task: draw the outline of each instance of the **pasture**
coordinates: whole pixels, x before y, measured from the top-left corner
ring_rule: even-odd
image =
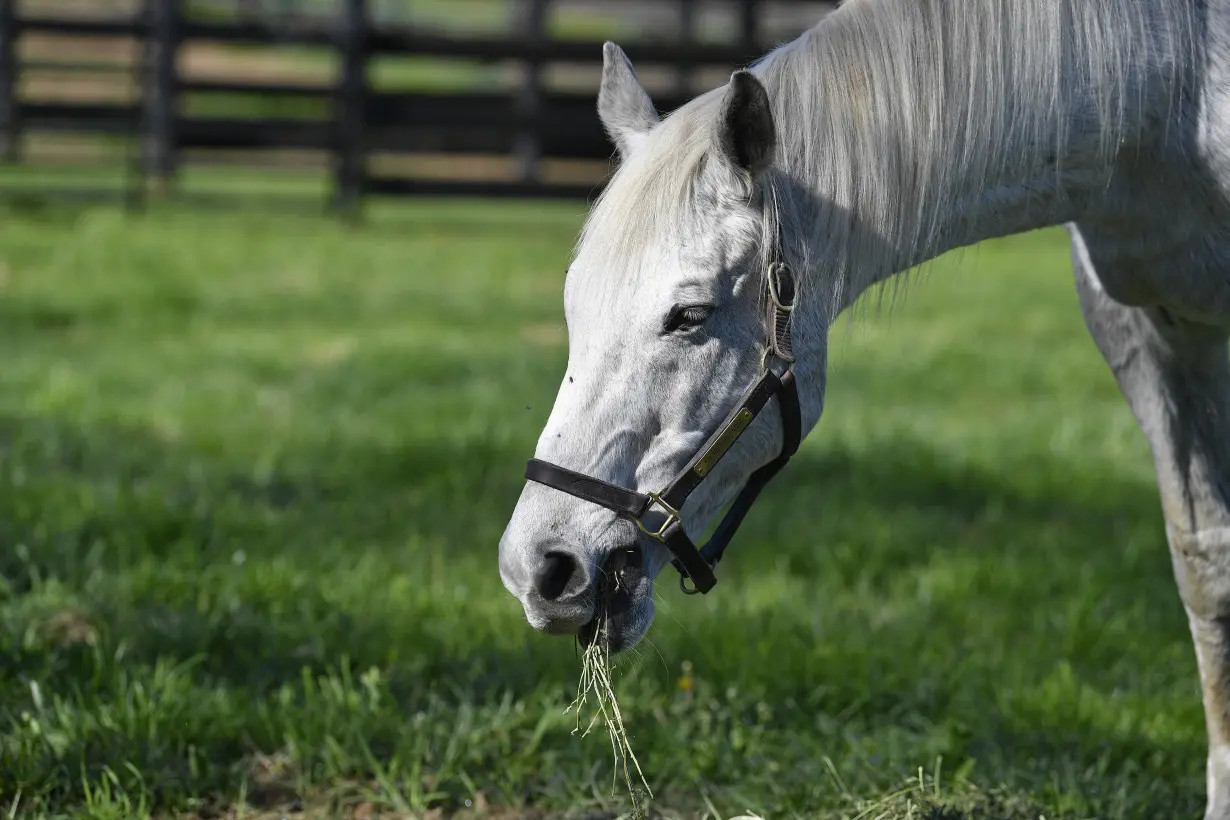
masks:
[[[0,804],[5,816],[110,818],[212,816],[601,817],[628,809],[604,733],[571,735],[579,656],[571,641],[534,634],[498,580],[495,548],[562,373],[566,351],[560,286],[582,205],[434,203],[376,206],[364,227],[252,208],[226,213],[167,206],[140,218],[106,206],[7,209],[0,219]],[[1171,572],[1147,447],[1081,322],[1062,230],[988,242],[933,263],[891,307],[868,302],[835,333],[827,415],[750,515],[707,597],[683,597],[666,571],[651,646],[621,664],[617,688],[633,745],[665,816],[857,818],[1076,818],[1197,817],[1202,810],[1205,739],[1195,661]]]

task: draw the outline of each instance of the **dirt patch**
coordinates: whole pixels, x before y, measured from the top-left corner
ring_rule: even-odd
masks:
[[[336,820],[547,820],[553,818],[572,820],[614,820],[615,815],[608,812],[589,813],[578,817],[575,813],[548,814],[539,810],[492,805],[484,792],[479,791],[462,806],[449,809],[438,807],[419,813],[394,810],[378,804],[363,795],[373,793],[358,783],[348,784],[330,794],[302,794],[295,789],[296,773],[292,759],[284,753],[253,755],[247,762],[249,787],[242,802],[174,815],[175,820]]]
[[[328,172],[332,170],[331,157],[327,151],[310,149],[188,149],[183,151],[181,156],[185,164],[205,166],[236,167],[250,168],[255,166],[267,169],[275,169],[303,171]]]
[[[22,73],[18,88],[18,96],[25,101],[36,101],[40,103],[65,103],[80,102],[121,104],[134,104],[140,99],[137,85],[132,78],[122,73],[107,73],[91,74],[68,70],[40,69]]]
[[[79,645],[94,645],[97,640],[97,631],[84,611],[66,609],[54,614],[42,623],[39,630],[43,638],[61,647],[67,647]]]
[[[17,0],[16,9],[19,15],[36,15],[40,16],[102,18],[133,15],[141,9],[141,0]]]
[[[119,36],[76,36],[42,33],[26,33],[17,42],[17,57],[23,62],[57,62],[66,64],[83,63],[110,63],[122,66],[132,66],[140,58],[142,51],[141,44],[135,38]]]
[[[319,57],[308,59],[281,51],[274,47],[246,48],[229,47],[204,43],[189,43],[182,47],[177,56],[177,66],[181,77],[242,83],[256,80],[306,86],[329,85],[336,81],[337,69],[336,55],[327,50],[319,50]]]
[[[484,181],[515,181],[521,177],[521,165],[515,157],[507,156],[431,154],[402,154],[386,152],[377,152],[368,156],[368,169],[375,174],[397,178]],[[539,163],[538,178],[551,183],[598,184],[612,171],[612,163],[605,161],[562,160],[544,157]]]
[[[420,814],[381,810],[368,801],[347,807],[338,807],[327,804],[311,805],[296,801],[274,809],[255,809],[244,806],[230,807],[221,813],[204,815],[194,813],[177,816],[177,820],[274,820],[556,820],[615,820],[617,815],[610,813],[598,813],[586,815],[548,815],[538,811],[491,807],[478,814],[468,809],[457,813],[447,813],[440,809],[432,809]]]
[[[24,66],[19,78],[18,93],[23,100],[45,102],[81,101],[119,103],[135,102],[139,96],[134,74],[141,50],[136,39],[121,37],[75,37],[40,34],[26,34],[18,40],[18,58]],[[90,66],[90,70],[81,70],[82,65]]]
[[[506,156],[463,156],[443,154],[399,154],[384,152],[374,152],[368,156],[368,170],[382,176],[430,179],[495,180],[511,181],[517,178],[515,160]]]
[[[26,100],[136,101],[138,91],[133,75],[142,58],[142,45],[131,37],[77,37],[29,33],[18,40],[18,56],[21,63],[34,65],[23,70],[19,81],[20,93]],[[272,47],[246,48],[204,43],[187,43],[177,53],[177,72],[182,80],[208,80],[240,83],[263,82],[302,86],[328,86],[336,81],[337,57],[327,49],[310,59]],[[82,64],[96,66],[98,70],[84,71],[79,68]]]
[[[470,802],[470,806],[451,811],[440,808],[429,809],[422,813],[406,812],[388,809],[363,799],[343,800],[323,798],[303,799],[292,795],[274,803],[249,802],[228,806],[217,811],[197,812],[174,816],[177,820],[519,820],[614,820],[615,815],[606,811],[581,815],[571,814],[549,814],[533,809],[521,809],[491,805],[481,791]]]

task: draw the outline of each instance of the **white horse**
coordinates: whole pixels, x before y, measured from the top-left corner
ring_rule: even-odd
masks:
[[[790,394],[776,377],[791,367],[804,436],[819,420],[824,403],[827,335],[837,316],[871,286],[953,248],[1030,229],[1066,223],[1085,322],[1151,445],[1174,570],[1197,652],[1209,740],[1206,818],[1230,819],[1230,219],[1230,0],[849,0],[804,34],[662,120],[619,47],[606,44],[598,110],[622,163],[587,220],[566,278],[564,300],[570,347],[566,372],[499,550],[500,575],[538,630],[595,639],[595,617],[604,610],[604,638],[615,652],[640,640],[651,624],[653,579],[671,559],[705,592],[712,581],[708,562],[684,561],[695,538],[754,473],[791,449]],[[767,412],[731,412],[767,369]]]

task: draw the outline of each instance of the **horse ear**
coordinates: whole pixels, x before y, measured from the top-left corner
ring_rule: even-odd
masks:
[[[733,73],[722,101],[717,133],[717,143],[722,155],[734,166],[754,176],[773,164],[776,142],[776,132],[769,97],[762,83],[749,71],[740,70]]]
[[[626,159],[640,143],[647,132],[661,120],[649,96],[637,79],[631,63],[621,48],[609,40],[603,47],[603,69],[598,99],[598,113],[606,131],[618,149],[622,157]]]

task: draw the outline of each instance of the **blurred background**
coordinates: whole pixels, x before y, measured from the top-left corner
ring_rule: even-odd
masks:
[[[832,3],[777,0],[587,2],[579,0],[6,0],[0,28],[0,148],[5,158],[33,167],[71,170],[72,179],[96,178],[136,199],[155,189],[199,194],[211,175],[193,173],[202,167],[288,171],[297,183],[325,186],[332,204],[350,209],[367,195],[454,194],[585,197],[609,170],[610,146],[593,113],[603,39],[617,39],[628,51],[661,110],[668,111],[698,92],[723,83],[729,72],[816,22]]]
[[[561,287],[577,232],[614,159],[595,110],[603,39],[621,43],[664,112],[832,12],[831,3],[693,0],[0,0],[0,816],[26,818],[603,818],[630,817],[633,807],[603,730],[574,734],[580,659],[572,642],[535,633],[498,579],[496,548],[567,363]],[[832,332],[826,415],[742,526],[712,594],[689,598],[664,576],[650,640],[618,664],[615,685],[632,747],[654,792],[651,817],[1005,820],[1200,816],[1206,739],[1194,655],[1171,573],[1149,451],[1081,320],[1064,231],[1054,227],[950,253],[852,309]]]

